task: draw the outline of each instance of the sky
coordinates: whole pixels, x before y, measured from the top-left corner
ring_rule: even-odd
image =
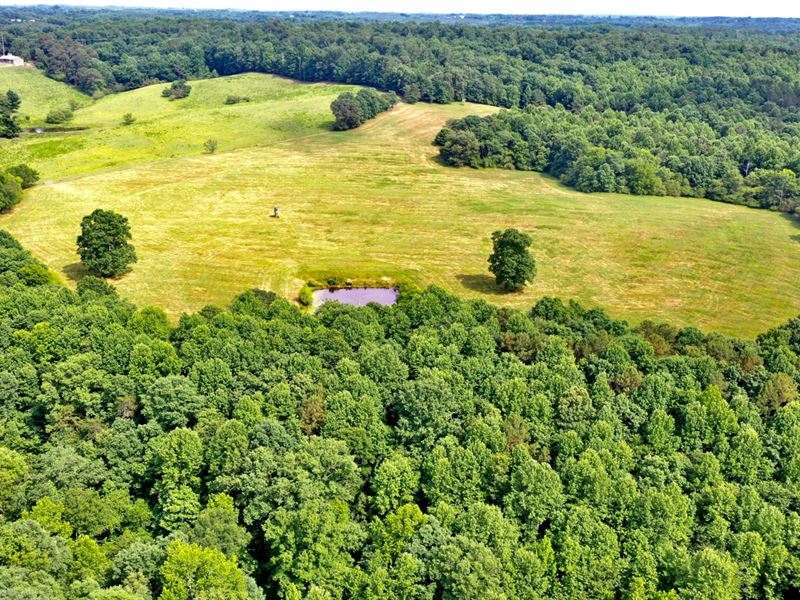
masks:
[[[800,17],[800,2],[789,0],[732,1],[728,0],[674,0],[667,2],[644,2],[637,0],[535,0],[528,1],[500,0],[385,0],[378,2],[367,0],[227,0],[127,0],[0,0],[0,5],[41,4],[51,4],[95,6],[113,5],[120,6],[140,6],[166,8],[228,8],[269,11],[332,10],[351,12],[371,11],[417,13],[482,13],[549,14],[704,16],[796,17]]]

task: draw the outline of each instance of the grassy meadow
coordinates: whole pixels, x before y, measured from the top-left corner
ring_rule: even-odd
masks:
[[[132,272],[115,282],[121,292],[138,303],[163,306],[173,317],[209,303],[226,304],[234,294],[252,287],[271,289],[291,299],[305,280],[332,276],[423,285],[434,283],[456,293],[516,307],[529,306],[544,294],[572,298],[636,322],[646,317],[749,337],[800,312],[800,228],[778,214],[703,200],[577,193],[540,174],[498,170],[455,169],[439,165],[431,140],[447,119],[496,110],[480,105],[400,105],[354,131],[332,132],[329,104],[347,86],[297,83],[260,74],[194,82],[190,98],[173,102],[160,98],[161,85],[110,96],[76,112],[75,124],[91,128],[79,133],[40,136],[0,143],[0,164],[26,161],[41,171],[45,183],[28,191],[22,204],[0,218],[0,224],[70,282],[83,275],[74,247],[81,217],[98,207],[116,209],[130,218],[139,259]],[[492,230],[513,226],[532,233],[539,271],[536,281],[520,294],[500,294],[486,269]],[[220,142],[217,154],[202,154],[202,143],[211,136]],[[251,103],[225,106],[227,94],[251,96]],[[134,125],[121,126],[121,116],[130,111],[138,118]],[[281,219],[270,218],[274,204],[281,207]]]
[[[32,67],[24,68],[0,68],[0,93],[5,94],[6,90],[11,89],[18,93],[22,100],[20,110],[22,127],[30,127],[43,124],[48,112],[55,109],[69,108],[71,101],[79,106],[85,106],[91,103],[91,98],[69,86],[47,78],[41,71]]]

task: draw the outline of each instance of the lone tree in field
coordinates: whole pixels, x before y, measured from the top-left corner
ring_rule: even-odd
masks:
[[[130,227],[127,218],[113,211],[98,209],[82,219],[81,226],[81,233],[77,239],[78,252],[84,265],[91,273],[105,277],[117,276],[129,270],[129,266],[137,260],[135,249],[129,242],[131,238]]]
[[[536,266],[535,260],[528,249],[533,241],[530,236],[515,229],[511,228],[503,231],[496,231],[492,234],[493,246],[493,251],[488,260],[490,272],[494,274],[496,283],[508,291],[518,291],[535,278]]]

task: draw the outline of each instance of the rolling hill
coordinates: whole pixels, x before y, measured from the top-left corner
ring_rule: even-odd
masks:
[[[541,174],[500,170],[453,169],[439,164],[431,140],[446,120],[470,114],[487,114],[495,108],[477,105],[401,105],[352,132],[330,132],[329,102],[347,86],[298,83],[264,74],[196,81],[189,99],[171,102],[160,97],[161,85],[110,96],[76,112],[75,124],[91,127],[82,133],[25,138],[2,146],[39,169],[47,183],[28,191],[22,205],[0,219],[1,225],[69,280],[82,276],[74,246],[81,217],[97,207],[114,208],[130,218],[139,259],[133,271],[115,284],[136,303],[162,305],[174,316],[210,303],[223,304],[243,288],[262,287],[292,298],[305,280],[335,277],[439,285],[451,291],[517,307],[529,306],[544,294],[572,298],[634,321],[648,318],[750,336],[800,312],[800,249],[796,224],[776,214],[701,200],[578,193]],[[532,233],[539,277],[523,294],[500,294],[485,269],[492,230],[514,226]],[[213,156],[202,152],[204,140],[217,138],[220,150]],[[251,102],[229,106],[223,103],[227,95],[251,96]],[[138,118],[133,126],[120,125],[121,116],[130,111]],[[281,206],[281,219],[269,218],[274,205]]]

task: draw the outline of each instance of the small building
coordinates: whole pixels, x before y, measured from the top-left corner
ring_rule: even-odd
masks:
[[[10,53],[6,53],[1,55],[0,56],[0,67],[21,67],[25,65],[25,61],[20,57],[14,55]]]

